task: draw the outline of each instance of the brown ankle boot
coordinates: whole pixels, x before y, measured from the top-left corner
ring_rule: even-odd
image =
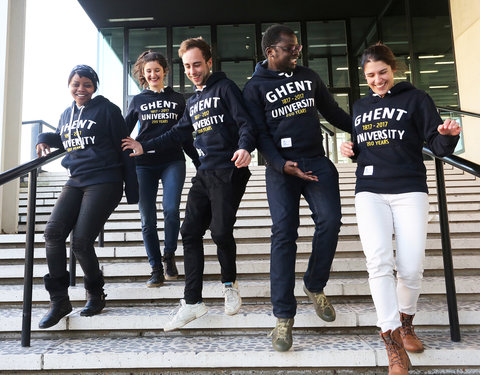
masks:
[[[398,328],[393,331],[389,330],[386,332],[379,334],[385,343],[388,357],[389,361],[389,375],[408,375],[408,371],[411,367],[410,361],[408,356],[406,352],[403,347],[403,343],[400,334],[400,328]]]
[[[419,353],[424,351],[424,347],[423,344],[414,332],[414,328],[412,324],[413,319],[415,315],[409,315],[404,313],[400,313],[400,318],[402,325],[400,328],[400,332],[405,350],[412,352]]]

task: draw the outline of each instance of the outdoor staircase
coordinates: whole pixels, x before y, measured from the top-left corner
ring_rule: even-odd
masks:
[[[68,290],[75,310],[49,330],[38,330],[38,322],[46,311],[49,299],[41,278],[47,271],[43,235],[46,221],[66,179],[63,173],[41,173],[38,183],[31,347],[21,347],[22,308],[27,187],[21,187],[19,235],[0,235],[0,374],[40,373],[57,374],[185,374],[378,374],[387,372],[387,358],[375,324],[376,316],[369,292],[365,262],[359,239],[354,208],[355,164],[337,165],[340,175],[343,222],[330,280],[325,290],[337,311],[337,321],[327,323],[318,318],[302,289],[302,276],[307,264],[314,227],[307,204],[302,200],[298,243],[296,296],[299,303],[294,327],[293,348],[285,353],[275,352],[267,335],[275,324],[270,302],[269,263],[271,221],[266,197],[263,167],[251,167],[252,175],[239,210],[235,233],[238,247],[237,268],[243,307],[236,316],[226,316],[223,312],[222,285],[219,280],[220,269],[209,232],[205,238],[206,267],[203,294],[209,313],[178,331],[165,333],[162,328],[183,295],[183,250],[179,239],[177,263],[181,277],[158,288],[147,288],[145,284],[150,271],[142,241],[140,218],[137,205],[127,205],[124,199],[105,225],[105,247],[96,249],[106,280],[107,306],[101,315],[83,318],[78,314],[85,301],[81,267],[77,266],[77,285]],[[423,339],[426,349],[423,354],[409,354],[416,374],[480,374],[480,181],[470,175],[446,165],[445,172],[461,337],[461,342],[451,342],[446,299],[434,169],[434,162],[427,162],[430,206],[425,274],[418,313],[415,318],[416,332]],[[182,197],[181,212],[182,219],[193,170],[189,170]],[[159,236],[163,239],[163,222],[159,213]],[[158,198],[159,212],[161,208],[161,189]]]

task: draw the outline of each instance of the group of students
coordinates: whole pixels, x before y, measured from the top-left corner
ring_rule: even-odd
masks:
[[[50,308],[39,324],[40,328],[49,328],[73,310],[68,295],[69,275],[66,269],[66,240],[71,231],[71,246],[83,270],[87,302],[80,315],[90,316],[100,313],[105,306],[104,280],[94,249],[94,240],[122,197],[124,185],[127,203],[139,203],[143,238],[152,272],[146,286],[155,287],[179,276],[174,256],[180,231],[184,250],[185,289],[179,307],[164,327],[165,332],[178,329],[208,312],[202,297],[204,262],[203,235],[210,229],[220,263],[226,314],[233,315],[242,307],[236,268],[236,247],[233,231],[237,211],[250,176],[250,154],[256,147],[266,159],[266,189],[272,221],[270,276],[271,301],[277,322],[271,334],[273,349],[283,352],[290,349],[297,302],[294,294],[300,196],[307,200],[315,225],[310,258],[303,279],[303,289],[321,319],[330,322],[336,319],[335,309],[324,294],[342,223],[338,171],[324,153],[318,111],[331,124],[353,135],[352,141],[341,144],[341,154],[357,160],[355,203],[360,236],[367,263],[370,287],[389,361],[389,374],[408,374],[409,360],[406,351],[421,352],[424,346],[414,332],[412,323],[420,290],[425,250],[428,207],[426,173],[421,150],[425,143],[440,157],[454,152],[461,128],[454,120],[441,121],[431,97],[406,82],[394,83],[396,61],[391,49],[380,43],[365,49],[361,64],[371,93],[354,104],[353,118],[340,108],[318,75],[312,69],[296,65],[302,48],[291,28],[273,24],[263,35],[262,44],[265,60],[258,63],[243,92],[221,72],[211,72],[212,58],[210,46],[200,37],[184,40],[179,49],[186,76],[195,85],[195,92],[186,103],[182,95],[163,85],[168,66],[163,55],[149,51],[141,53],[134,67],[134,75],[144,90],[133,98],[124,119],[116,106],[100,95],[92,97],[99,83],[96,73],[89,66],[79,65],[72,70],[67,83],[75,102],[62,114],[56,133],[41,133],[36,148],[40,157],[53,147],[65,149],[67,153],[62,162],[69,172],[69,178],[56,203],[45,229],[45,243],[49,273],[43,278],[50,297]],[[179,206],[185,175],[185,160],[183,149],[192,160],[197,170],[188,194],[184,221],[180,228]],[[163,187],[164,249],[162,258],[157,231],[156,197],[160,179]],[[139,121],[139,132],[135,140],[129,136]],[[396,240],[396,257],[391,246],[393,232]]]

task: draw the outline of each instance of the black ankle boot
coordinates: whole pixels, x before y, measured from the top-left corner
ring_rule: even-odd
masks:
[[[165,278],[163,274],[163,268],[161,267],[159,268],[153,268],[152,270],[150,279],[148,280],[146,284],[148,288],[154,287],[158,287],[164,284]]]
[[[80,315],[83,316],[92,316],[98,314],[102,311],[106,304],[106,303],[105,299],[107,295],[102,292],[101,294],[92,294],[88,292],[87,293],[87,302],[84,308],[81,310]]]
[[[51,327],[55,325],[65,316],[69,314],[72,310],[72,306],[68,296],[62,299],[50,302],[49,309],[48,311],[39,322],[39,328],[44,329]]]
[[[174,280],[178,278],[178,272],[175,261],[175,254],[173,253],[168,253],[163,257],[165,272],[165,279],[168,280]]]

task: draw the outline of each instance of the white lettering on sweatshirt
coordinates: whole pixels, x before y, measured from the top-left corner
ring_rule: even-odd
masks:
[[[217,108],[218,106],[218,102],[220,101],[220,97],[210,97],[199,101],[190,106],[189,111],[190,116],[192,116],[196,113],[200,111],[203,111],[212,108]]]
[[[151,102],[142,104],[140,107],[141,110],[144,111],[155,109],[164,108],[170,108],[175,109],[178,104],[175,102],[163,100],[158,100]]]
[[[386,107],[384,108],[377,108],[368,112],[366,112],[355,117],[355,126],[359,125],[366,122],[378,120],[393,119],[396,112],[396,116],[395,120],[400,121],[402,116],[408,112],[402,109],[394,108],[390,108]]]
[[[298,81],[290,82],[284,85],[278,87],[273,90],[266,93],[266,98],[271,104],[278,100],[285,96],[299,92],[303,92],[307,90],[312,90],[312,80],[304,80],[302,81]]]
[[[96,122],[92,120],[88,120],[84,119],[86,120],[79,120],[81,121],[76,120],[70,125],[69,123],[62,125],[61,129],[60,130],[60,134],[66,133],[70,131],[70,127],[72,130],[77,129],[81,129],[85,128],[90,129],[94,124],[95,126]]]

